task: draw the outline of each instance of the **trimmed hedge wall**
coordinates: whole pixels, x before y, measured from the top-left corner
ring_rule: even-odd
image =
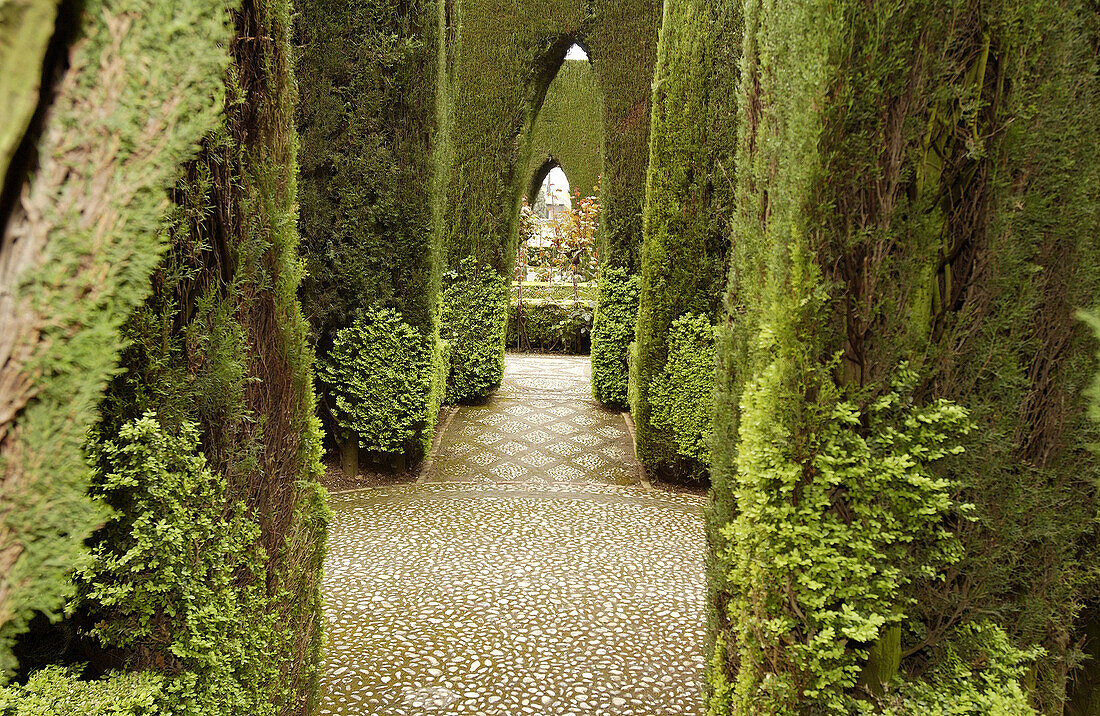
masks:
[[[534,299],[524,301],[520,312],[520,304],[514,301],[510,304],[507,345],[511,350],[546,352],[559,352],[569,354],[587,354],[590,350],[590,340],[594,315],[594,302],[582,301],[559,301]]]
[[[598,80],[590,62],[579,60],[566,60],[549,86],[545,99],[531,132],[532,138],[531,154],[526,170],[528,184],[525,188],[526,198],[533,204],[543,181],[553,165],[560,166],[569,180],[571,192],[579,191],[581,196],[593,195],[598,185],[602,166],[603,122],[602,102]]]
[[[505,277],[512,276],[518,244],[519,214],[523,193],[528,191],[536,124],[550,85],[561,69],[567,50],[577,42],[587,49],[598,84],[603,108],[603,153],[599,242],[601,261],[636,271],[641,232],[640,210],[643,200],[652,74],[660,7],[656,0],[561,0],[513,5],[507,14],[492,0],[470,0],[460,3],[440,3],[440,28],[444,40],[440,89],[440,129],[436,140],[439,192],[436,203],[447,266],[456,270],[464,258],[473,256]],[[463,348],[473,340],[453,342],[455,364],[483,362],[476,356],[462,357]],[[489,310],[507,311],[503,303]],[[493,382],[479,382],[488,389]]]
[[[636,361],[630,366],[636,390],[631,403],[639,459],[653,471],[677,477],[705,476],[707,462],[701,450],[692,449],[685,453],[683,441],[667,428],[671,423],[695,421],[694,410],[685,403],[688,414],[656,420],[657,383],[670,357],[670,327],[680,316],[701,315],[715,321],[719,312],[721,289],[726,279],[736,126],[736,97],[738,53],[742,27],[740,3],[718,3],[707,0],[669,0],[665,3],[654,86],[641,267],[641,292],[636,334]]]
[[[520,299],[520,290],[525,303],[530,300],[539,301],[552,301],[562,303],[572,302],[574,298],[574,286],[570,283],[552,282],[540,282],[524,281],[521,285],[518,281],[511,285],[511,293],[513,304]],[[597,282],[578,283],[577,294],[582,302],[594,302],[597,297]]]
[[[591,341],[591,363],[593,396],[602,404],[625,409],[628,403],[628,392],[630,353],[638,309],[639,278],[620,268],[607,268],[601,273]]]
[[[88,563],[84,540],[105,517],[104,509],[88,497],[89,471],[80,448],[104,387],[116,368],[120,347],[119,326],[150,291],[149,279],[163,251],[159,226],[168,204],[168,189],[204,134],[216,125],[228,59],[229,19],[223,0],[190,0],[170,6],[145,0],[87,1],[83,15],[61,17],[59,24],[82,26],[82,33],[68,51],[67,69],[43,95],[53,102],[39,108],[44,126],[25,138],[26,111],[2,115],[0,131],[36,146],[38,160],[29,177],[11,174],[5,195],[22,197],[0,221],[0,374],[0,468],[3,472],[0,517],[0,669],[6,681],[15,665],[10,646],[36,613],[56,619],[74,590],[68,578],[72,567]],[[44,34],[42,8],[19,2],[4,9],[25,9],[12,29],[22,43]],[[35,53],[3,55],[2,76],[9,79],[42,67],[43,42]]]
[[[708,681],[710,714],[864,713],[1061,713],[1070,668],[1077,661],[1076,617],[1095,593],[1095,508],[1098,461],[1085,447],[1096,440],[1081,393],[1094,369],[1074,307],[1095,306],[1100,296],[1097,233],[1096,14],[1085,3],[832,3],[804,0],[777,8],[764,1],[745,3],[733,262],[720,341],[713,470],[715,498],[709,521],[716,613]]]
[[[414,426],[415,435],[395,441],[378,422],[370,431],[362,421],[343,422],[349,414],[337,407],[341,397],[372,381],[373,375],[360,372],[369,366],[404,373],[404,365],[385,366],[377,362],[383,356],[357,363],[340,362],[330,355],[338,333],[384,308],[395,309],[403,322],[424,336],[426,350],[437,351],[440,258],[433,214],[433,133],[436,129],[438,50],[437,3],[427,0],[404,3],[365,3],[352,0],[301,0],[297,5],[298,72],[303,89],[297,117],[302,137],[301,166],[301,232],[306,274],[300,291],[319,357],[338,369],[320,387],[329,432],[339,437],[353,430],[377,457],[419,457],[432,439],[441,385],[415,391],[416,398],[393,405],[387,414],[403,425]]]

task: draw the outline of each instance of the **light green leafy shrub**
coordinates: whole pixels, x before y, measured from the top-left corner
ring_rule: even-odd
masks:
[[[651,386],[652,422],[654,428],[670,436],[678,457],[705,468],[710,462],[709,440],[711,435],[715,364],[715,340],[714,329],[707,317],[688,314],[672,322],[668,338],[668,358],[661,373]]]
[[[442,336],[450,346],[450,368],[446,399],[450,403],[474,401],[486,396],[500,385],[503,378],[505,345],[508,319],[508,289],[504,277],[488,266],[479,266],[475,259],[469,257],[463,260],[459,271],[449,273],[442,297]]]
[[[318,374],[332,400],[332,410],[340,429],[357,437],[361,448],[373,453],[424,455],[429,449],[440,403],[436,377],[442,358],[433,336],[426,336],[405,322],[395,308],[371,309],[348,327],[337,332],[327,356],[319,363]]]
[[[104,678],[93,681],[82,680],[74,671],[58,667],[48,667],[33,674],[26,684],[0,689],[0,713],[4,716],[161,716],[173,712],[163,707],[165,679],[164,675],[151,672],[112,672]]]
[[[184,422],[177,437],[166,434],[153,414],[125,424],[115,438],[92,434],[88,455],[93,467],[93,494],[118,509],[94,538],[93,561],[78,574],[78,582],[83,586],[81,598],[95,603],[93,634],[104,643],[123,648],[170,638],[172,653],[179,659],[209,660],[223,635],[231,632],[240,607],[232,586],[236,568],[256,569],[251,548],[259,536],[258,526],[245,515],[243,502],[225,506],[227,483],[225,476],[213,473],[198,448],[199,438],[196,425]]]
[[[573,354],[584,354],[589,351],[592,326],[594,315],[594,302],[582,301],[528,300],[524,299],[521,312],[518,302],[512,302],[509,307],[508,347],[512,349]]]
[[[594,398],[607,405],[626,408],[629,370],[629,346],[634,340],[640,282],[638,276],[629,274],[626,269],[612,267],[604,270],[599,283],[599,292],[592,334],[592,385]]]
[[[741,666],[731,700],[734,713],[802,714],[807,702],[820,706],[827,713],[846,713],[852,710],[851,694],[867,653],[861,646],[874,642],[885,627],[903,620],[907,603],[902,589],[915,579],[929,577],[961,557],[957,537],[943,526],[944,519],[967,511],[953,497],[956,485],[932,471],[932,464],[963,449],[957,443],[971,430],[966,409],[940,399],[924,407],[912,399],[917,376],[904,365],[899,368],[892,388],[863,410],[840,394],[825,375],[799,377],[791,367],[809,357],[790,354],[774,361],[748,384],[743,395],[736,483],[739,513],[724,527],[726,578],[732,597],[725,611],[739,642]],[[819,394],[814,404],[799,404],[798,397],[807,391]],[[761,343],[773,340],[774,325],[763,332]]]
[[[860,703],[859,712],[884,716],[1033,716],[1036,712],[1029,703],[1028,695],[1022,685],[1031,666],[1043,653],[1042,649],[1021,650],[1015,646],[1003,629],[991,622],[975,622],[961,625],[951,638],[937,646],[931,662],[934,666],[920,679],[896,682],[876,704]]]
[[[290,655],[270,652],[285,628],[275,607],[288,595],[268,592],[264,579],[268,565],[260,524],[242,499],[233,499],[227,476],[212,470],[199,448],[199,427],[185,420],[174,432],[167,431],[151,412],[122,426],[117,435],[91,434],[88,446],[93,472],[93,494],[112,508],[112,517],[94,537],[91,562],[75,575],[79,590],[77,605],[93,625],[90,635],[104,646],[129,654],[128,664],[157,663],[159,671],[171,676],[162,682],[156,699],[161,710],[148,713],[197,714],[275,714],[279,703],[294,703],[296,685],[283,677]],[[88,698],[114,693],[109,686],[82,686],[77,690]],[[130,713],[128,700],[121,699],[118,713]],[[157,680],[145,681],[151,699]]]

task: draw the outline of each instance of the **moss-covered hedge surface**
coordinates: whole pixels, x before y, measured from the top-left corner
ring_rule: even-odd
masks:
[[[341,361],[332,353],[337,335],[385,308],[397,311],[400,320],[422,335],[426,351],[437,352],[439,280],[438,234],[433,223],[433,132],[437,126],[438,4],[427,0],[405,3],[365,3],[352,0],[301,0],[297,5],[298,72],[302,94],[297,116],[302,137],[301,166],[301,230],[306,269],[301,295],[319,357],[333,369],[320,387],[327,427],[335,437],[357,432],[365,448],[379,457],[422,454],[421,446],[431,442],[442,384],[428,387],[387,410],[394,421],[413,428],[415,435],[397,440],[377,421],[350,420],[350,413],[338,406],[342,398],[375,377],[361,372],[369,366],[403,373],[408,366],[383,364],[398,354],[382,352],[360,362]]]
[[[736,93],[742,23],[740,3],[718,3],[707,0],[669,0],[665,4],[655,74],[642,249],[640,302],[636,331],[636,350],[631,379],[636,389],[630,406],[636,429],[636,445],[639,458],[651,470],[678,478],[705,477],[709,457],[693,439],[686,442],[674,424],[699,423],[694,407],[687,402],[675,404],[688,412],[678,416],[666,413],[673,407],[658,396],[660,378],[669,370],[671,325],[682,316],[697,315],[716,321],[727,270],[736,132]]]
[[[779,5],[756,0],[745,3],[732,269],[721,332],[713,464],[715,500],[709,519],[716,615],[708,685],[711,714],[894,713],[1060,713],[1085,628],[1080,611],[1094,601],[1097,458],[1086,446],[1097,441],[1082,392],[1094,371],[1085,329],[1072,315],[1100,299],[1097,229],[1096,14],[1086,3],[1004,2],[869,3],[807,0]]]
[[[203,135],[216,125],[228,59],[229,17],[223,0],[196,0],[169,6],[141,0],[106,2],[89,0],[82,17],[64,17],[66,23],[83,22],[83,33],[68,52],[68,68],[51,89],[52,105],[42,108],[44,128],[26,141],[36,144],[38,164],[25,184],[13,188],[20,199],[0,228],[0,464],[3,474],[0,509],[0,669],[9,677],[15,664],[9,649],[35,613],[56,617],[73,590],[68,577],[72,568],[88,562],[83,541],[104,518],[103,508],[88,497],[89,471],[80,448],[107,380],[118,362],[120,324],[149,293],[149,279],[163,251],[160,224],[168,203],[168,190]],[[2,25],[22,42],[43,34],[44,8],[21,2],[3,7],[14,12],[14,26]],[[7,80],[40,67],[45,45],[40,42],[24,54],[4,51],[0,74]],[[21,104],[5,105],[0,121],[4,135],[21,135],[27,124],[26,112],[6,113]]]
[[[0,24],[0,66],[6,69],[0,77],[0,106],[5,107],[5,115],[0,124],[0,185],[4,184],[11,163],[40,104],[40,89],[49,43],[55,32],[55,26],[60,0],[6,0],[0,11],[4,20]]]
[[[290,7],[280,0],[229,6],[222,0],[165,4],[134,1],[85,4],[78,38],[37,142],[39,159],[17,212],[6,222],[3,264],[34,272],[3,279],[21,290],[0,321],[17,327],[0,384],[25,388],[3,394],[13,422],[4,435],[5,498],[13,537],[6,554],[19,554],[20,534],[33,534],[21,554],[41,563],[2,569],[6,584],[26,585],[28,598],[8,588],[14,618],[6,625],[8,641],[33,611],[54,615],[68,598],[66,630],[37,626],[29,637],[38,661],[55,665],[0,693],[5,713],[305,714],[315,703],[321,631],[319,584],[327,515],[318,483],[320,438],[312,387],[312,359],[296,291],[301,274],[297,252],[295,85],[290,59]],[[77,641],[50,643],[60,633],[75,633]]]
[[[569,179],[571,194],[579,191],[581,196],[596,195],[602,166],[602,148],[604,132],[602,99],[597,76],[590,63],[583,60],[566,60],[549,86],[545,99],[532,130],[530,157],[526,170],[527,182],[525,194],[529,202],[534,204],[542,183],[550,169],[558,165]]]

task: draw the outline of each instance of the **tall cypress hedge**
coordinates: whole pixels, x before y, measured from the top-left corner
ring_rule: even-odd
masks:
[[[709,442],[709,429],[692,420],[692,439],[686,440],[679,414],[683,411],[656,396],[676,396],[673,378],[683,379],[687,345],[669,347],[670,329],[678,318],[696,316],[715,323],[720,307],[721,289],[726,281],[736,133],[736,91],[741,29],[739,4],[699,0],[671,0],[665,3],[655,75],[641,266],[641,290],[631,379],[636,388],[630,407],[635,424],[638,456],[649,467],[663,473],[686,477],[705,473],[706,461],[693,446]],[[713,385],[713,341],[693,342],[691,352],[703,352],[691,363],[703,371],[697,379]],[[681,358],[669,364],[670,351]],[[654,410],[665,419],[654,420]]]
[[[659,21],[658,4],[650,0],[601,0],[591,3],[568,0],[517,5],[511,13],[500,13],[499,4],[486,0],[441,4],[440,17],[444,42],[441,81],[441,129],[436,150],[440,168],[438,204],[446,264],[453,272],[450,282],[469,272],[458,271],[463,259],[471,256],[504,276],[511,277],[517,248],[520,199],[527,189],[535,125],[549,88],[572,44],[579,43],[587,50],[599,85],[603,108],[604,153],[602,167],[600,249],[605,261],[636,272],[648,137],[650,87]],[[505,334],[480,325],[477,337],[493,360],[463,356],[460,349],[452,354],[452,372],[478,365],[487,372],[484,376],[452,374],[452,383],[490,385],[502,368]],[[477,292],[454,288],[454,295],[467,296]],[[455,340],[456,344],[473,345],[472,337]],[[476,312],[473,305],[456,309],[465,314]]]
[[[721,337],[713,465],[715,500],[709,519],[715,616],[709,699],[711,713],[956,713],[961,704],[974,713],[1059,713],[1077,646],[1078,614],[1093,592],[1097,458],[1085,448],[1097,435],[1085,421],[1083,390],[1092,369],[1083,327],[1072,319],[1075,307],[1096,305],[1098,294],[1095,14],[1085,3],[828,3],[807,0],[778,7],[766,2],[746,2],[731,276]]]
[[[602,167],[603,123],[602,101],[597,78],[590,63],[582,60],[566,60],[550,86],[533,128],[531,156],[526,168],[527,184],[525,188],[527,199],[534,205],[538,190],[550,169],[555,165],[560,167],[569,180],[571,190],[585,197],[592,195],[597,188]]]
[[[7,0],[3,8],[3,21],[0,25],[0,66],[6,70],[0,78],[0,106],[5,107],[6,115],[0,125],[0,181],[6,176],[12,160],[28,128],[39,105],[41,84],[48,46],[55,33],[55,24],[60,0]]]
[[[3,579],[28,590],[6,592],[17,618],[5,624],[9,643],[33,612],[56,616],[62,599],[70,599],[68,623],[84,635],[78,644],[57,643],[52,665],[0,693],[5,708],[19,714],[133,712],[306,714],[315,702],[320,649],[319,583],[327,513],[318,484],[319,446],[306,327],[297,298],[295,86],[290,59],[290,7],[285,1],[247,2],[238,9],[217,1],[182,3],[87,3],[81,16],[63,19],[83,26],[37,139],[38,163],[5,230],[5,265],[32,272],[3,279],[21,289],[2,319],[18,329],[5,369],[5,399],[24,397],[4,437],[5,497],[8,535],[34,534]],[[56,631],[36,626],[32,639],[39,660]],[[66,667],[93,660],[89,671]]]
[[[361,323],[386,308],[393,308],[409,328],[407,351],[438,355],[439,253],[433,215],[433,133],[436,127],[437,20],[436,3],[428,0],[410,3],[364,3],[347,0],[309,0],[299,3],[297,68],[303,85],[297,120],[302,134],[301,169],[301,227],[307,272],[300,292],[321,361],[333,364],[321,386],[323,414],[332,433],[353,449],[358,443],[377,455],[423,455],[431,441],[443,386],[435,384],[436,370],[407,378],[426,383],[418,388],[416,400],[392,409],[392,422],[418,424],[409,439],[395,442],[338,408],[338,396],[373,377],[356,374],[353,363],[328,360],[338,334],[360,321],[360,336],[377,335]],[[387,348],[376,341],[359,347],[381,357]],[[392,365],[388,368],[403,376],[406,366]]]
[[[68,577],[73,567],[87,562],[84,540],[104,518],[103,508],[87,497],[90,473],[80,448],[107,380],[118,362],[120,325],[149,292],[149,279],[163,250],[158,228],[169,201],[168,190],[184,161],[195,154],[198,141],[217,123],[217,99],[224,94],[228,17],[223,0],[198,0],[168,9],[156,3],[134,0],[127,2],[88,2],[81,16],[64,15],[58,25],[83,25],[80,38],[58,51],[68,65],[50,69],[41,104],[24,94],[0,119],[4,136],[34,146],[36,163],[8,176],[4,195],[19,199],[0,218],[0,457],[4,477],[0,513],[0,667],[9,677],[15,664],[9,649],[37,612],[56,618],[73,589]],[[45,3],[19,3],[4,8],[24,11],[6,31],[25,42],[37,37],[34,48],[4,54],[3,77],[27,79],[21,92],[29,92],[29,76],[42,71],[46,48]],[[30,110],[41,114],[42,126],[26,137]]]

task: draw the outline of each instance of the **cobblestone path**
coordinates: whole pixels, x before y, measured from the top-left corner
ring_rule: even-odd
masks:
[[[371,715],[518,714],[665,716],[701,714],[704,618],[702,498],[655,491],[640,483],[624,417],[594,405],[588,392],[588,359],[508,355],[505,384],[486,405],[459,408],[441,438],[437,456],[421,484],[339,493],[330,499],[334,514],[324,584],[328,630],[320,713],[347,716]]]
[[[590,361],[587,357],[510,354],[506,356],[505,379],[500,389],[483,405],[460,408],[440,441],[438,454],[424,478],[435,481],[488,482],[551,482],[637,484],[639,475],[627,424],[622,414],[602,408],[591,398]]]

